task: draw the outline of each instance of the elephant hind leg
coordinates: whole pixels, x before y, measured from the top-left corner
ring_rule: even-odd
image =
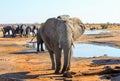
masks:
[[[55,74],[59,74],[60,73],[61,65],[61,55],[62,49],[58,47],[56,48],[55,49],[55,54],[56,66]]]
[[[38,41],[37,44],[37,52],[41,51],[39,49],[39,47],[40,43]]]
[[[72,48],[70,48],[69,52],[70,50],[69,58],[68,56],[69,59],[68,66],[66,70],[66,71],[70,70],[71,64],[72,52],[73,54]]]
[[[64,51],[64,63],[63,68],[61,72],[61,73],[65,73],[63,72],[70,70],[71,61],[72,49],[73,48],[68,48],[70,49],[66,49],[62,50]]]
[[[43,40],[41,43],[41,51],[44,51],[43,46]]]
[[[55,68],[55,60],[54,51],[50,50],[52,49],[48,47],[50,45],[45,44],[46,47],[49,53],[52,65],[51,69],[54,70]]]
[[[50,57],[52,64],[52,65],[51,69],[54,70],[55,68],[55,61],[54,52],[49,50],[50,49],[48,49]]]

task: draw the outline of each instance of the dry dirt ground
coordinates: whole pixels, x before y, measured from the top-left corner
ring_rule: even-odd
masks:
[[[116,58],[105,56],[89,58],[72,58],[72,64],[70,72],[65,74],[61,74],[55,75],[53,70],[50,69],[51,65],[51,64],[48,52],[41,52],[37,54],[38,53],[24,53],[21,51],[27,50],[32,48],[26,48],[22,46],[28,42],[30,42],[31,38],[19,38],[21,37],[13,38],[2,38],[2,34],[0,34],[0,81],[120,81],[120,58]],[[116,47],[120,47],[120,30],[112,30],[112,32],[110,33],[105,33],[98,35],[84,35],[76,42],[92,43],[90,42],[101,43],[114,43]],[[71,77],[73,78],[69,78],[69,74]]]

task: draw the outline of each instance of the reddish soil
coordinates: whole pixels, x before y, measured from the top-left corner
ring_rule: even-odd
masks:
[[[27,81],[67,81],[105,81],[109,81],[113,80],[114,81],[114,78],[119,76],[119,73],[105,73],[103,72],[107,67],[111,68],[115,70],[117,66],[117,70],[120,70],[120,58],[116,58],[105,56],[89,58],[72,58],[72,64],[70,72],[72,72],[65,75],[72,75],[72,78],[68,78],[68,77],[62,74],[55,75],[54,72],[54,70],[50,70],[51,64],[48,52],[33,53],[21,54],[17,52],[22,52],[23,50],[27,50],[32,48],[25,48],[22,46],[31,40],[31,38],[22,38],[18,37],[14,38],[2,38],[2,33],[0,36],[0,81],[5,81],[5,79],[19,79]],[[82,42],[86,43],[91,42],[107,42],[116,44],[116,47],[120,47],[120,31],[118,30],[112,30],[112,33],[106,33],[98,35],[84,35],[76,42]],[[120,80],[115,80],[118,81]],[[117,64],[116,62],[117,60]],[[100,73],[102,72],[104,73]]]

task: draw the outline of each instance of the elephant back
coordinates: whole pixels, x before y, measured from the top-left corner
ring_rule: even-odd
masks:
[[[56,30],[57,27],[57,24],[58,24],[58,19],[55,18],[50,18],[45,22],[45,24],[44,24],[43,28],[46,30],[47,30],[48,33],[50,31],[50,32]],[[50,31],[50,30],[52,30]]]

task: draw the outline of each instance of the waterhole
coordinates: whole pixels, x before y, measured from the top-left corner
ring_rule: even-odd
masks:
[[[97,44],[92,43],[94,44],[88,44],[78,43],[74,43],[73,52],[73,56],[76,57],[96,57],[106,55],[116,57],[120,57],[120,49],[119,48],[115,48],[114,45],[114,44],[105,43],[103,44],[104,43],[100,44],[101,43]],[[26,52],[36,52],[37,46],[38,45],[34,42],[35,43],[28,43],[23,47],[29,48],[33,48],[33,50],[26,50]],[[47,52],[47,50],[44,45],[44,48]]]

